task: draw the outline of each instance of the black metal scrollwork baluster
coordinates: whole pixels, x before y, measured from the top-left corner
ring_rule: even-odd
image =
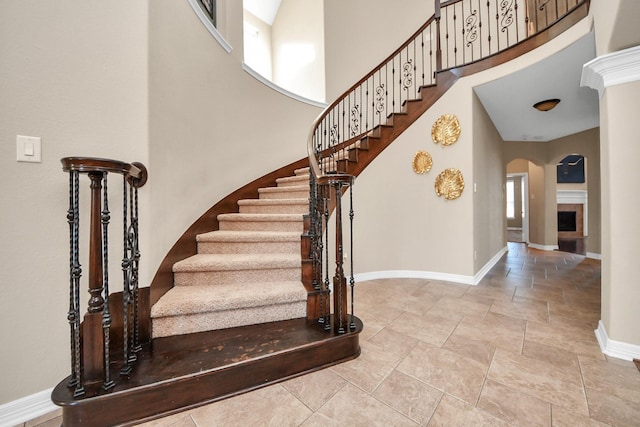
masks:
[[[115,383],[111,378],[110,373],[110,330],[112,319],[110,314],[109,301],[108,246],[108,227],[110,220],[110,214],[108,204],[108,191],[107,172],[103,172],[103,208],[101,216],[102,230],[102,241],[103,269],[104,307],[102,324],[103,330],[104,354],[104,361],[105,377],[103,385],[104,390],[114,387]]]
[[[350,113],[351,121],[351,136],[353,137],[359,134],[359,128],[360,110],[359,105],[354,105],[351,109]]]
[[[121,375],[127,375],[131,373],[132,369],[129,361],[130,357],[129,340],[129,305],[131,277],[131,267],[130,246],[128,236],[128,219],[129,217],[128,212],[127,181],[125,177],[123,180],[123,257],[121,265],[123,273],[123,366],[120,371]]]
[[[137,244],[136,225],[134,206],[134,186],[129,182],[129,215],[128,240],[129,261],[128,259],[129,272],[128,295],[127,299],[128,311],[130,317],[129,348],[128,362],[135,362],[137,359],[135,344],[135,331],[136,315],[135,302],[136,273],[136,248]]]
[[[324,235],[325,261],[324,280],[325,302],[326,306],[324,327],[325,331],[331,329],[330,314],[330,296],[329,265],[329,207],[330,194],[329,193],[329,186],[325,184],[322,185],[323,193],[324,224]]]
[[[478,33],[477,20],[478,22],[477,10],[474,9],[466,19],[465,21],[466,25],[466,42],[467,40],[466,46],[471,48],[472,62],[475,58],[473,51],[473,44],[477,41],[478,37]]]
[[[75,387],[73,395],[77,397],[84,395],[85,391],[82,380],[81,366],[80,333],[80,315],[79,311],[80,303],[80,279],[82,274],[82,270],[79,261],[79,172],[71,170],[70,172],[70,206],[66,217],[70,227],[70,305],[68,315],[68,319],[70,324],[71,346],[71,363],[72,372],[68,387]]]
[[[133,291],[133,319],[132,350],[135,354],[141,350],[139,331],[139,266],[141,255],[139,247],[139,228],[138,193],[138,189],[136,180],[134,180],[133,185],[129,186],[133,188],[133,205],[132,212],[133,216],[132,220],[133,244],[133,249],[134,255],[132,269]]]
[[[355,331],[356,327],[355,323],[354,302],[354,292],[355,282],[354,275],[353,258],[354,260],[353,251],[354,246],[353,243],[353,222],[354,218],[353,201],[353,181],[349,188],[350,210],[349,209],[350,227],[350,250],[349,248],[350,255],[350,277],[349,281],[351,293],[351,316],[350,329]]]

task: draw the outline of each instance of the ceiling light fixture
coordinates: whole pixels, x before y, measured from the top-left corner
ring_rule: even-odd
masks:
[[[534,104],[533,107],[534,108],[540,111],[548,111],[554,108],[560,101],[560,99],[548,99],[546,100],[540,101]]]

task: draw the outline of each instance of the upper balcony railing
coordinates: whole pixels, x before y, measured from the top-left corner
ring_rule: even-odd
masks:
[[[393,113],[401,112],[407,100],[419,99],[420,87],[436,84],[436,72],[469,65],[504,51],[547,29],[589,0],[453,0],[442,2],[435,0],[435,14],[401,46],[378,66],[366,75],[324,110],[313,124],[308,141],[308,149],[311,172],[318,178],[336,172],[336,160],[341,158],[349,145],[361,139],[379,126],[387,124],[388,117]]]

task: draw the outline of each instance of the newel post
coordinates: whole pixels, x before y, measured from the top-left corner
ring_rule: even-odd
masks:
[[[83,330],[83,352],[84,380],[88,382],[100,381],[105,378],[104,355],[104,343],[102,339],[103,331],[103,313],[105,302],[102,295],[104,290],[103,279],[102,230],[101,214],[102,209],[101,196],[103,172],[90,172],[88,175],[91,181],[90,187],[91,191],[90,233],[89,240],[89,260],[88,291],[90,295],[87,312],[84,317]]]

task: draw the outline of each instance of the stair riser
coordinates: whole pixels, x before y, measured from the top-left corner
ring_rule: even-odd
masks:
[[[300,241],[294,241],[292,242],[226,242],[222,243],[216,242],[202,242],[198,244],[198,253],[205,254],[248,254],[271,253],[300,253]]]
[[[186,315],[153,319],[153,338],[163,337],[221,329],[282,320],[306,317],[306,300],[293,303],[259,307],[239,308],[234,310]]]
[[[276,185],[280,188],[294,186],[300,186],[309,185],[309,178],[307,177],[297,177],[294,179],[286,179],[278,180]]]
[[[296,232],[303,233],[303,224],[302,220],[298,221],[232,221],[224,220],[219,222],[219,229],[225,231],[231,230],[232,231],[279,231]]]
[[[309,190],[285,190],[281,192],[279,188],[278,191],[260,191],[259,194],[260,199],[288,199],[301,198],[308,199],[309,195]]]
[[[301,281],[301,271],[299,267],[297,268],[285,268],[267,269],[245,270],[200,271],[198,272],[180,272],[174,273],[174,280],[175,286],[206,285],[214,286],[218,284],[238,283],[240,287],[247,283],[257,283],[281,281]]]
[[[242,205],[238,208],[240,213],[248,213],[271,214],[307,214],[309,210],[308,202],[304,204],[296,205]]]

